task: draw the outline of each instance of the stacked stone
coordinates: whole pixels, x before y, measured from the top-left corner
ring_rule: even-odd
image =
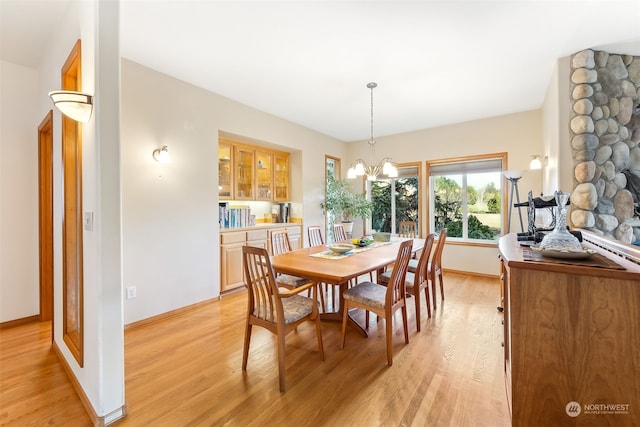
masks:
[[[634,196],[627,188],[627,174],[640,177],[640,57],[628,55],[618,55],[600,51],[585,50],[573,55],[571,62],[571,93],[572,111],[570,123],[571,140],[574,162],[575,187],[571,197],[571,222],[574,226],[591,230],[627,243],[640,241],[640,220],[634,216]]]

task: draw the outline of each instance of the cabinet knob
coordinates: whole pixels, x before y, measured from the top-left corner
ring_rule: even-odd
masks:
[[[503,341],[501,344],[501,347],[504,347],[505,345]]]

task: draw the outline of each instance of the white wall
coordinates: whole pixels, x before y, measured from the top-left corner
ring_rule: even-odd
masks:
[[[219,132],[242,136],[274,145],[291,152],[292,200],[296,201],[294,216],[302,216],[305,224],[324,224],[320,207],[324,186],[324,154],[343,157],[345,148],[342,142],[246,106],[124,59],[122,63],[122,175],[124,287],[136,286],[137,298],[125,300],[125,324],[130,323],[218,296],[219,292],[219,239],[217,221],[217,149]],[[152,150],[167,144],[171,157],[171,164],[163,165],[153,161]]]
[[[53,121],[54,209],[54,340],[92,405],[96,414],[108,420],[118,416],[124,403],[124,341],[123,336],[120,238],[119,151],[119,38],[119,2],[70,2],[58,32],[50,42],[39,69],[38,102],[33,107],[40,118],[53,106],[46,93],[61,86],[60,77],[61,69],[77,39],[82,39],[82,90],[95,95],[94,113],[90,121],[82,126],[82,192],[83,212],[94,212],[93,230],[85,230],[83,234],[84,312],[84,363],[81,368],[63,341],[62,282],[62,223],[63,217],[61,137],[61,113],[55,108]],[[33,123],[34,135],[38,125],[39,120]],[[32,250],[37,255],[37,245]]]
[[[535,195],[539,194],[541,189],[540,171],[528,171],[531,155],[540,153],[542,140],[541,127],[542,113],[540,109],[525,112],[496,117],[383,137],[376,137],[376,154],[378,158],[389,156],[397,163],[421,161],[423,176],[422,189],[426,188],[427,179],[425,169],[425,161],[502,152],[508,152],[508,168],[526,171],[518,185],[521,201],[525,201],[528,190],[532,190]],[[443,264],[445,269],[474,272],[491,275],[498,275],[497,248],[490,248],[457,244],[447,244],[443,254]],[[364,141],[349,144],[349,159],[368,158],[368,143]],[[513,209],[512,231],[519,231],[519,221],[516,209]],[[423,192],[422,211],[426,216],[427,208],[427,198]],[[422,224],[422,234],[426,235],[428,225],[426,219]],[[526,228],[526,210],[523,209],[523,223]]]
[[[0,64],[0,316],[0,322],[23,318],[39,314],[38,209],[38,126],[45,115],[34,109],[38,99],[38,75],[36,70],[3,61]]]
[[[557,190],[571,192],[574,186],[573,167],[573,162],[569,137],[569,127],[570,95],[569,91],[570,79],[570,59],[566,57],[558,60],[555,65],[552,77],[546,92],[543,107],[543,141],[542,156],[548,156],[547,164],[542,170],[544,194],[552,194]]]

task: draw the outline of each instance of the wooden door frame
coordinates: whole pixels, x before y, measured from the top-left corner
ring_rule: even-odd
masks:
[[[53,153],[53,112],[51,109],[46,115],[38,127],[38,181],[39,203],[39,288],[40,300],[39,321],[45,321],[53,320],[53,274],[54,270],[53,263]]]

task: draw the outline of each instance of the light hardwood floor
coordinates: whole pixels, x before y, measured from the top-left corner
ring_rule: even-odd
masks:
[[[254,328],[247,373],[240,370],[247,294],[240,292],[168,319],[129,330],[125,334],[126,401],[129,413],[117,426],[271,426],[510,426],[503,376],[502,316],[496,309],[499,297],[498,280],[447,273],[445,277],[445,299],[430,320],[423,317],[421,334],[415,331],[413,301],[408,304],[410,344],[404,345],[401,322],[394,322],[394,366],[386,367],[384,323],[371,322],[369,339],[348,331],[345,349],[339,350],[340,323],[322,322],[326,361],[320,362],[312,323],[303,325],[286,338],[286,394],[279,393],[274,338],[261,328]],[[0,331],[0,426],[87,426],[89,422],[80,402],[50,348],[49,323],[24,325]],[[355,315],[363,322],[362,312]]]

